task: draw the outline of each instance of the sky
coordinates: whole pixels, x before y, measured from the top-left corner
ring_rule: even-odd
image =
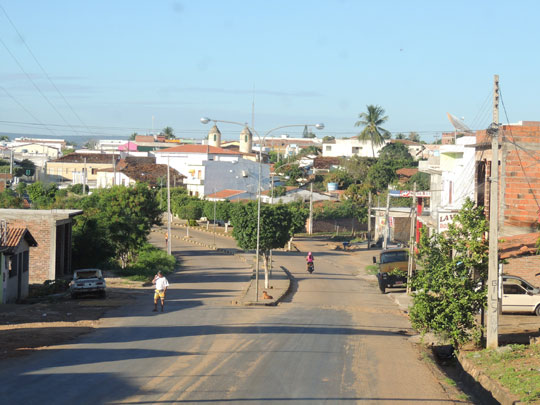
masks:
[[[446,116],[447,111],[462,119],[472,129],[485,129],[492,120],[493,75],[500,75],[500,87],[508,118],[501,107],[500,121],[540,120],[538,105],[540,55],[538,51],[540,2],[533,1],[448,1],[258,0],[196,0],[186,1],[154,0],[0,0],[0,133],[30,133],[61,137],[126,137],[135,132],[143,134],[170,126],[178,137],[202,139],[212,126],[200,124],[200,117],[251,124],[261,136],[273,128],[284,125],[325,123],[325,130],[315,131],[318,136],[352,137],[361,130],[353,125],[368,105],[380,105],[389,117],[383,127],[393,133],[416,131],[425,142],[430,142],[453,128]],[[217,123],[225,139],[237,139],[242,128],[238,125]],[[303,128],[295,127],[279,132],[300,137]]]

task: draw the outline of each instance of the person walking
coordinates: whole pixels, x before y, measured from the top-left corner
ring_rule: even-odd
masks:
[[[152,282],[155,286],[154,301],[154,307],[153,311],[157,313],[157,304],[159,298],[161,302],[161,312],[164,312],[164,305],[165,293],[169,284],[167,279],[163,275],[161,271],[158,271],[154,278]]]

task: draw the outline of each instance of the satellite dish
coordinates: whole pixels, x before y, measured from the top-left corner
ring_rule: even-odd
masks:
[[[447,116],[450,122],[456,130],[456,131],[468,133],[473,133],[473,131],[460,119],[453,115],[447,112]]]

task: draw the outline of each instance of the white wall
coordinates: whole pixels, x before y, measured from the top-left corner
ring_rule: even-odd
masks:
[[[372,150],[371,141],[360,141],[356,138],[351,139],[337,139],[331,142],[322,144],[322,157],[351,157],[355,155],[363,157],[373,157],[373,149],[375,153],[375,157],[378,157],[379,151],[386,145],[386,141],[383,145],[375,146]]]

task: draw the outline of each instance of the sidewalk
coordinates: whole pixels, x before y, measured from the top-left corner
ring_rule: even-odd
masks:
[[[269,281],[269,288],[264,288],[264,269],[260,268],[258,293],[259,299],[256,299],[256,286],[257,286],[254,273],[250,282],[242,294],[237,300],[233,301],[234,304],[248,306],[260,305],[269,306],[274,306],[286,295],[290,288],[291,284],[290,276],[287,270],[282,266],[279,267],[272,270],[272,275]],[[265,299],[263,297],[265,291],[271,298]]]

